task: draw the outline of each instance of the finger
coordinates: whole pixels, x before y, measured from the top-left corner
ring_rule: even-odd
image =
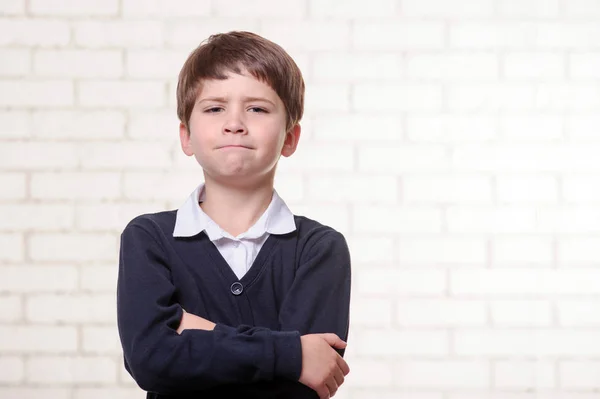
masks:
[[[338,387],[338,386],[334,378],[331,377],[327,379],[325,383],[329,392],[330,397],[333,397],[337,391]]]
[[[338,354],[336,359],[338,367],[340,368],[343,374],[343,375],[347,375],[350,371],[350,369],[348,365],[344,359]]]
[[[343,384],[345,380],[343,372],[339,367],[336,367],[336,369],[334,372],[333,376],[337,384],[338,388]]]
[[[325,334],[321,334],[321,335],[329,345],[335,348],[339,349],[343,349],[348,345],[335,334],[331,333],[327,333]]]
[[[329,390],[327,386],[323,384],[317,392],[317,395],[318,393],[320,399],[329,399],[330,397],[330,395]]]

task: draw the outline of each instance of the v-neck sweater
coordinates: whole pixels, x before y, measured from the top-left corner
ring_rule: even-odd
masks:
[[[228,397],[222,395],[241,395],[245,398],[317,398],[316,392],[298,382],[302,367],[301,335],[312,333],[334,333],[346,341],[348,332],[350,291],[350,256],[344,236],[335,230],[303,216],[294,216],[297,229],[289,234],[269,236],[247,273],[239,280],[204,231],[192,237],[172,237],[176,211],[169,211],[138,216],[122,232],[117,290],[117,311],[119,332],[124,353],[125,367],[140,387],[148,392],[147,398],[187,398],[204,399]],[[185,330],[179,335],[177,331],[184,310],[217,323],[213,331]]]

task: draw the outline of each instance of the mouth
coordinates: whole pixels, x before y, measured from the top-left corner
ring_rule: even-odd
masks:
[[[252,149],[251,147],[240,145],[227,145],[225,146],[217,147],[217,149],[226,149],[233,148],[248,149]]]

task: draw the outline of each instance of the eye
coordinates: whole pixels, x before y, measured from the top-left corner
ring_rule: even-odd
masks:
[[[268,111],[266,109],[258,107],[252,107],[248,109],[253,112],[264,113],[268,113]]]
[[[220,107],[212,107],[207,109],[203,112],[208,113],[216,113],[221,111],[223,109]]]

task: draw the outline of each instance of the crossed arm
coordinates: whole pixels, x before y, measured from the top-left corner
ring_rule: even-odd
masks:
[[[126,228],[122,235],[117,296],[119,330],[127,368],[134,378],[143,389],[167,394],[205,389],[216,385],[269,380],[279,377],[298,381],[315,390],[321,398],[328,398],[334,394],[348,372],[348,366],[334,348],[343,353],[345,335],[347,330],[350,278],[350,261],[347,246],[340,234],[332,231],[323,233],[297,270],[296,277],[279,309],[280,331],[259,327],[243,326],[233,327],[215,323],[184,311],[179,304],[172,301],[176,291],[171,280],[168,260],[160,242],[144,226],[134,225]],[[329,332],[329,334],[310,334],[313,332]]]

